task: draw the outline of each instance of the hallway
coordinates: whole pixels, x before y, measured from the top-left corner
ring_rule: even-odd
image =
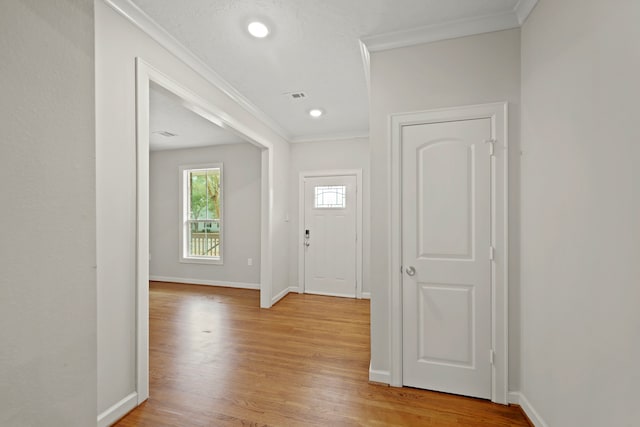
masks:
[[[369,301],[308,295],[290,294],[270,310],[259,310],[259,292],[250,290],[151,282],[150,290],[150,399],[119,422],[117,426],[220,426],[224,425],[277,426],[350,426],[355,425],[378,426],[435,426],[528,426],[519,409],[497,405],[484,401],[407,388],[394,388],[368,383],[369,345]]]

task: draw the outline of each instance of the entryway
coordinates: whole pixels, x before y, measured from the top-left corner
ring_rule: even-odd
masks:
[[[362,298],[362,237],[362,199],[358,190],[361,186],[361,170],[345,171],[306,172],[300,176],[300,222],[301,226],[300,237],[300,276],[302,280],[301,292],[322,295],[356,298]]]

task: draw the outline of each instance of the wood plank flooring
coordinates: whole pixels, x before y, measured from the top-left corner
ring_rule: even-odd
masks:
[[[290,294],[270,310],[259,309],[259,291],[152,282],[150,286],[150,399],[116,424],[121,427],[262,426],[529,426],[518,407],[507,407],[480,400],[408,388],[395,388],[368,383],[369,345],[369,301],[308,295]]]

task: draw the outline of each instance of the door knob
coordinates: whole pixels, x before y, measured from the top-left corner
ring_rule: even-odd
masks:
[[[407,275],[412,276],[414,276],[416,271],[414,267],[412,266],[410,266],[406,268],[406,271]]]
[[[305,246],[308,247],[310,246],[310,242],[307,240],[305,240],[304,243]]]

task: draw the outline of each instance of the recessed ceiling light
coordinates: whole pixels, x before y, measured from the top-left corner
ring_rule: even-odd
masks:
[[[251,35],[257,38],[262,38],[266,37],[269,33],[269,30],[267,26],[261,22],[255,21],[256,22],[251,22],[248,26],[248,30]]]
[[[322,116],[325,113],[320,109],[313,109],[309,111],[309,115],[314,118],[318,118]]]

